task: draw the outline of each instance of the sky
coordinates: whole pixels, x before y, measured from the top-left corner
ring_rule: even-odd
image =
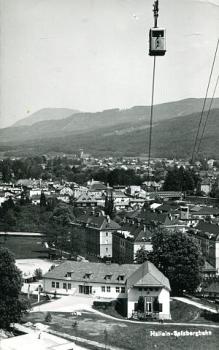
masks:
[[[0,50],[0,127],[6,127],[40,109],[49,107],[70,108],[92,112],[112,108],[129,108],[136,105],[150,105],[153,63],[153,58],[148,55],[148,33],[153,24],[152,7],[154,0],[0,0]],[[160,11],[157,26],[167,28],[167,52],[165,56],[157,58],[154,103],[160,103],[192,97],[204,97],[219,34],[219,0],[160,0]],[[209,94],[211,96],[219,69],[219,57],[217,57]],[[219,96],[218,90],[215,96]]]

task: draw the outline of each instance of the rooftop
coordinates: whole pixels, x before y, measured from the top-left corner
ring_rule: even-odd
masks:
[[[84,282],[85,279],[84,276],[89,274],[90,276],[89,281],[95,283],[109,283],[105,276],[110,276],[110,283],[115,284],[123,284],[127,281],[128,288],[133,285],[138,286],[142,285],[147,286],[166,287],[169,291],[170,289],[169,281],[151,262],[147,261],[141,265],[135,264],[126,264],[122,265],[116,264],[108,264],[98,263],[84,262],[66,261],[54,269],[45,274],[44,278],[54,279],[58,280],[62,280],[66,278],[68,272],[71,273],[71,280],[79,282]],[[120,280],[119,276],[124,276],[124,280]]]

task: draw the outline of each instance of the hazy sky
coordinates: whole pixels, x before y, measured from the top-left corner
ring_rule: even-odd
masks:
[[[0,59],[1,76],[0,127],[5,127],[43,107],[64,107],[78,109],[85,111],[97,111],[110,108],[126,108],[136,105],[150,105],[153,58],[148,55],[148,32],[153,23],[152,5],[154,0],[0,0],[1,15],[1,55]],[[158,25],[167,29],[167,52],[165,57],[158,57],[157,61],[155,103],[171,101],[189,97],[204,97],[219,33],[219,0],[160,0],[160,13]],[[219,72],[219,52],[209,96]]]

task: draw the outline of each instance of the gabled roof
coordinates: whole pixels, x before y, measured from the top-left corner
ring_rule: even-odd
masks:
[[[101,228],[103,230],[118,230],[122,227],[119,224],[112,220],[107,220],[106,217]]]
[[[123,264],[125,265],[113,264],[95,263],[87,262],[66,261],[52,270],[47,273],[42,277],[48,279],[65,280],[70,280],[78,282],[85,282],[85,276],[89,274],[90,276],[89,281],[95,283],[109,283],[106,279],[106,276],[111,276],[110,283],[116,284],[123,284],[123,285],[127,282],[127,287],[131,288],[134,286],[163,287],[170,290],[169,280],[154,266],[151,262],[147,261],[141,265],[135,264]],[[71,277],[67,277],[67,272],[71,272]],[[124,276],[124,280],[119,279],[120,275]]]
[[[204,288],[204,291],[210,293],[208,292],[212,293],[216,293],[219,294],[219,281],[214,281],[216,282],[212,282],[208,287]]]
[[[138,235],[135,239],[135,242],[150,242],[153,234],[148,230],[141,229],[141,230]]]
[[[163,287],[170,291],[170,286],[168,278],[165,277],[162,272],[158,270],[155,266],[155,265],[148,261],[146,261],[128,278],[127,283],[127,287],[130,288],[136,286],[136,287],[145,286]]]
[[[204,267],[202,269],[203,272],[207,272],[208,271],[212,272],[212,271],[216,272],[218,270],[216,268],[211,265],[208,261],[205,261]]]
[[[85,193],[86,194],[81,194],[76,201],[78,203],[88,203],[92,202],[92,203],[97,201],[95,197],[92,195],[91,194],[89,195]]]
[[[118,264],[111,264],[97,263],[85,262],[67,261],[50,271],[45,274],[43,278],[57,279],[61,280],[65,279],[67,272],[72,272],[71,276],[71,280],[80,282],[84,281],[84,276],[89,273],[90,275],[89,281],[95,283],[106,283],[106,276],[111,275],[110,283],[123,284],[126,279],[139,267],[139,265],[129,264],[120,265]],[[118,277],[121,275],[125,275],[124,281],[119,281]]]
[[[83,214],[76,219],[75,223],[78,224],[87,224],[87,227],[90,228],[94,228],[100,230],[118,230],[121,228],[119,224],[112,220],[105,217],[106,216],[100,215],[96,216],[95,214],[93,215],[92,216],[90,212],[85,212],[87,213]],[[75,222],[71,223],[74,224],[74,223]]]
[[[89,191],[102,191],[107,189],[107,188],[104,184],[100,183],[95,183],[91,185]]]
[[[193,217],[195,215],[219,215],[219,210],[218,208],[208,207],[200,207],[200,209],[195,211],[195,212],[192,213]]]
[[[207,233],[213,236],[210,237],[214,239],[219,235],[219,227],[218,225],[205,222],[199,222],[197,226],[195,228],[200,231],[204,233]]]

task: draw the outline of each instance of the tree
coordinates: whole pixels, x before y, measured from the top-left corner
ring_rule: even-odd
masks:
[[[108,194],[106,195],[105,200],[105,205],[104,212],[105,210],[105,215],[109,215],[111,218],[114,211],[114,201],[112,191],[109,198]]]
[[[40,202],[40,207],[46,208],[47,204],[46,197],[43,191],[41,191]]]
[[[19,322],[22,316],[27,310],[27,304],[20,299],[20,294],[22,283],[21,273],[15,264],[15,260],[13,255],[8,249],[4,248],[0,248],[0,316],[0,329],[8,330],[11,323]]]
[[[12,178],[12,172],[11,165],[12,163],[10,159],[6,159],[2,161],[1,169],[2,173],[2,181],[5,182],[10,182]]]
[[[163,187],[163,189],[167,191],[171,190],[180,191],[194,192],[197,188],[200,181],[199,177],[196,174],[192,169],[185,169],[182,167],[179,168],[175,167],[174,168],[169,170],[167,173]]]
[[[42,279],[43,273],[42,269],[41,268],[37,268],[36,270],[35,268],[34,274],[34,278],[35,276],[36,280],[38,280]]]
[[[135,258],[135,262],[138,264],[142,264],[144,262],[148,260],[148,253],[150,253],[146,250],[144,249],[146,248],[142,247],[141,248],[137,250]]]
[[[163,272],[165,276],[169,278],[169,279],[173,295],[181,295],[185,291],[189,293],[193,293],[201,282],[201,272],[204,262],[199,246],[193,238],[184,233],[175,231],[175,232],[160,231],[152,236],[152,241],[153,251],[149,255],[149,260],[153,262],[157,267],[157,268]]]

